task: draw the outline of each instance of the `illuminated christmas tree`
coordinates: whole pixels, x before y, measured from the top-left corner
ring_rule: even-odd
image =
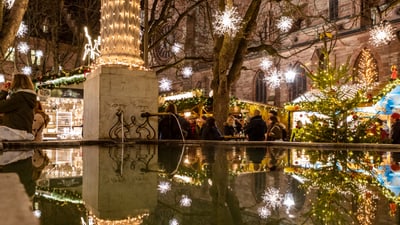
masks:
[[[359,82],[367,87],[371,87],[371,83],[372,84],[376,81],[378,77],[377,66],[373,57],[369,49],[363,49],[360,56],[358,66],[358,71],[357,69],[358,74]]]

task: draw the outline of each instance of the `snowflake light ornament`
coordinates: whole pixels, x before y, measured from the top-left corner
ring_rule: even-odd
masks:
[[[277,208],[281,206],[282,204],[283,197],[280,193],[278,189],[271,187],[266,190],[262,196],[263,202],[267,204],[265,205],[271,208]]]
[[[216,35],[220,35],[221,36],[227,34],[231,36],[235,36],[242,21],[242,19],[239,15],[235,7],[228,7],[230,8],[226,8],[224,12],[218,11],[216,13],[215,18],[212,24],[215,31],[214,31]]]
[[[167,91],[171,90],[172,81],[166,78],[162,78],[159,82],[160,83],[159,87],[161,91]]]
[[[29,45],[25,42],[20,42],[17,47],[17,49],[20,53],[25,54],[27,54],[29,50]]]
[[[187,66],[183,68],[182,71],[183,78],[188,78],[192,76],[193,72],[193,71],[192,67],[188,66]]]
[[[32,73],[32,68],[29,66],[24,66],[21,70],[23,74],[27,75],[31,75]]]
[[[172,46],[171,51],[175,54],[179,54],[177,53],[181,52],[182,48],[183,48],[182,44],[178,43],[176,43]]]
[[[27,35],[28,28],[24,21],[22,21],[16,34],[16,37],[20,38],[24,36],[26,33]]]
[[[43,56],[43,51],[42,50],[38,50],[35,52],[35,56],[38,58],[42,58]]]
[[[15,0],[3,0],[6,4],[7,8],[10,9],[13,7]]]
[[[272,66],[273,62],[267,57],[263,57],[261,60],[260,66],[263,71],[266,71]]]
[[[170,190],[171,190],[171,184],[168,182],[163,181],[159,183],[158,188],[159,192],[162,194],[164,194]]]
[[[175,218],[174,218],[169,221],[169,225],[179,225],[179,223],[177,219]]]
[[[377,47],[382,45],[386,45],[395,38],[394,31],[393,27],[387,22],[382,22],[378,25],[373,27],[370,32],[370,43]]]
[[[271,211],[265,206],[261,207],[257,209],[258,215],[261,217],[259,218],[266,219],[271,215]]]
[[[293,24],[293,19],[289,17],[285,16],[282,16],[277,22],[277,26],[280,31],[284,32],[288,32],[291,28]]]
[[[191,206],[192,200],[186,195],[182,195],[180,202],[180,205],[184,207],[189,207]]]
[[[282,73],[275,68],[269,73],[269,74],[265,76],[264,81],[266,81],[267,85],[271,87],[272,88],[276,88],[280,86],[281,81],[282,77]]]

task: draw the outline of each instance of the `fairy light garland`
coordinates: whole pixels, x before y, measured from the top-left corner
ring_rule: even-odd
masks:
[[[140,10],[140,1],[138,0],[127,1],[123,0],[102,0],[101,15],[101,40],[102,44],[101,55],[98,62],[102,65],[124,65],[137,68],[143,67],[143,61],[140,57]]]

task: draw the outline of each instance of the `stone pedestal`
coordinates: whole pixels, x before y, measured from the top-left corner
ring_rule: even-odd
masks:
[[[84,84],[84,96],[83,137],[90,140],[105,139],[109,139],[109,132],[113,125],[118,122],[118,118],[116,114],[119,108],[123,110],[124,120],[129,123],[131,116],[135,116],[138,123],[145,120],[139,116],[144,112],[150,112],[154,113],[158,111],[158,81],[154,72],[132,69],[127,67],[117,66],[101,66],[92,72],[87,78]],[[157,128],[157,118],[152,118],[150,122],[153,128]],[[134,135],[129,138],[135,138]]]
[[[82,194],[85,205],[90,212],[97,218],[101,220],[107,220],[116,222],[129,219],[138,219],[154,210],[157,204],[157,182],[158,174],[153,172],[143,172],[142,169],[150,169],[157,170],[158,166],[157,161],[157,153],[156,146],[145,146],[135,145],[130,147],[118,146],[110,147],[88,146],[83,146],[83,179]]]

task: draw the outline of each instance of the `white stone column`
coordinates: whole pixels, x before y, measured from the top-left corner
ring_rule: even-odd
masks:
[[[155,72],[146,70],[143,66],[143,61],[140,57],[140,0],[101,0],[101,54],[94,71],[88,75],[87,79],[84,84],[84,98],[83,137],[90,140],[105,139],[109,139],[109,132],[112,127],[118,120],[116,113],[119,106],[122,106],[125,121],[130,122],[130,117],[134,115],[138,123],[145,120],[139,116],[144,112],[151,112],[153,113],[158,111],[158,81],[156,77]],[[151,118],[151,124],[153,128],[157,128],[157,118]],[[130,138],[136,138],[133,134]],[[144,134],[141,138],[147,138]]]

